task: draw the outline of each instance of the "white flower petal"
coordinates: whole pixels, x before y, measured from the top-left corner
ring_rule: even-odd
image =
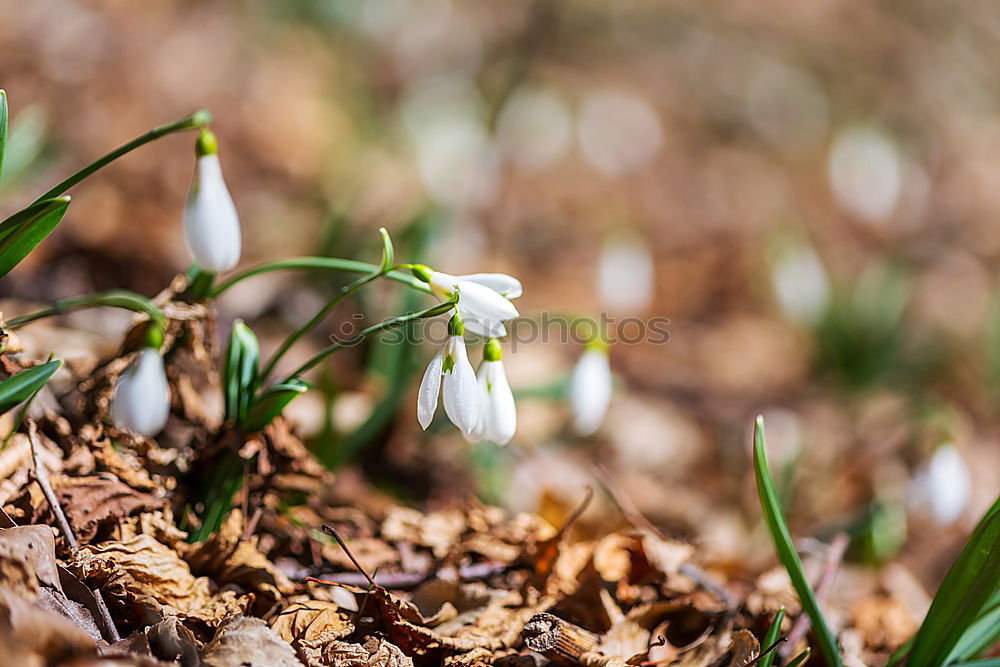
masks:
[[[599,348],[586,349],[572,372],[570,392],[570,403],[573,416],[573,430],[580,435],[589,435],[596,431],[603,421],[611,399],[613,382],[607,351]]]
[[[423,429],[427,428],[433,419],[436,409],[441,386],[441,376],[444,354],[443,350],[437,353],[431,361],[424,374],[418,391],[417,408],[418,421]]]
[[[971,495],[971,478],[967,465],[956,447],[949,444],[938,448],[927,463],[914,478],[911,494],[911,503],[917,508],[928,512],[939,526],[948,526],[959,519],[967,505]]]
[[[510,442],[516,431],[517,422],[515,401],[501,361],[484,361],[479,373],[480,389],[485,395],[484,404],[480,420],[484,438],[502,446]]]
[[[504,338],[507,334],[507,330],[505,326],[502,322],[492,321],[482,321],[470,316],[463,320],[467,331],[485,338]]]
[[[184,215],[184,228],[187,245],[197,263],[204,268],[213,271],[223,271],[233,268],[238,263],[241,252],[241,235],[238,215],[223,177],[218,155],[213,154],[199,157],[197,161],[195,177]]]
[[[444,353],[453,360],[454,364],[450,371],[444,373],[442,388],[444,408],[449,418],[463,433],[470,433],[476,428],[479,415],[479,396],[475,373],[468,359],[464,341],[461,336],[452,336],[446,344]]]
[[[464,281],[476,283],[487,287],[508,299],[516,298],[522,296],[522,285],[519,280],[507,274],[497,273],[478,273],[464,275],[456,277],[461,281]]]
[[[145,436],[152,436],[162,430],[168,418],[170,409],[170,395],[162,357],[157,351],[151,348],[144,348],[135,360],[121,375],[110,408],[112,418],[119,428],[127,429]]]

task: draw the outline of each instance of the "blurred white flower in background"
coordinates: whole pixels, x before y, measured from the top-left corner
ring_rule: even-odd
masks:
[[[413,84],[403,103],[403,119],[414,141],[417,169],[427,191],[436,201],[461,208],[468,206],[484,206],[494,200],[499,184],[499,160],[498,151],[483,122],[485,114],[480,94],[466,76],[447,76],[428,81],[422,80]]]
[[[768,59],[758,66],[752,74],[747,84],[745,102],[749,123],[762,138],[779,150],[808,150],[816,147],[825,139],[828,129],[828,104],[824,89],[812,74],[787,62]]]
[[[606,310],[622,314],[634,314],[643,312],[649,308],[654,294],[655,280],[654,261],[647,243],[639,236],[634,234],[616,236],[606,240],[601,249],[597,274],[598,282],[598,290],[602,305]]]
[[[603,422],[611,400],[613,388],[613,377],[610,365],[607,346],[600,342],[596,342],[587,346],[573,370],[570,382],[570,404],[573,422],[572,426],[575,433],[582,436],[592,435]]]
[[[937,448],[928,462],[914,475],[910,492],[910,503],[914,509],[931,515],[938,525],[947,526],[953,523],[961,516],[971,497],[971,478],[967,465],[956,447],[952,444],[946,444]]]
[[[831,188],[839,205],[852,214],[874,223],[883,223],[893,216],[900,202],[903,185],[904,166],[903,159],[895,142],[882,131],[874,127],[862,126],[852,126],[841,131],[835,138],[828,160],[828,175]]]
[[[830,297],[830,283],[825,269],[819,257],[809,244],[799,243],[780,250],[771,267],[773,287],[779,304],[786,315],[792,320],[803,324],[814,325],[820,320],[827,308]]]
[[[647,165],[656,157],[662,147],[663,133],[660,119],[656,111],[648,101],[631,93],[618,90],[601,90],[589,94],[583,102],[578,121],[577,136],[583,156],[591,166],[609,176],[623,176]]]
[[[520,167],[540,169],[551,166],[563,158],[568,152],[572,144],[573,118],[569,108],[556,92],[542,88],[522,88],[513,94],[503,108],[497,120],[497,135],[503,154],[513,163]]]

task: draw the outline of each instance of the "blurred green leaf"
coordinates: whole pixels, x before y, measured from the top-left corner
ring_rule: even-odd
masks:
[[[256,390],[257,373],[259,362],[259,343],[253,331],[241,320],[236,320],[233,325],[226,354],[222,377],[224,396],[225,418],[233,420],[236,424],[242,426],[245,421]]]
[[[1000,496],[979,523],[942,583],[914,640],[907,665],[911,667],[935,667],[946,664],[954,649],[961,644],[967,633],[978,632],[976,622],[1000,587]],[[976,641],[977,636],[970,636],[970,644]]]
[[[978,618],[961,637],[949,657],[949,661],[973,659],[995,644],[1000,637],[1000,591],[995,591],[992,597]]]
[[[262,429],[277,417],[291,401],[311,388],[309,384],[300,380],[294,379],[284,383],[272,386],[261,392],[260,396],[254,399],[247,413],[244,426],[247,431],[258,431]]]
[[[5,413],[17,405],[29,398],[45,384],[62,364],[62,360],[58,359],[30,368],[0,382],[0,414]]]
[[[59,197],[41,201],[31,205],[0,222],[0,278],[12,269],[51,233],[61,220],[66,211],[70,201],[69,197]]]
[[[811,654],[811,648],[806,648],[803,652],[790,661],[787,665],[787,667],[799,667],[800,665],[804,664]]]
[[[201,525],[187,536],[189,542],[203,542],[211,535],[219,530],[225,517],[232,506],[232,499],[242,485],[245,461],[234,450],[226,449],[219,453],[220,458],[211,469],[203,488],[204,512]]]
[[[782,512],[778,496],[767,461],[765,442],[763,416],[758,416],[755,423],[754,436],[754,466],[758,493],[765,519],[774,542],[778,557],[786,569],[803,606],[804,611],[808,614],[822,654],[827,665],[840,667],[842,663],[836,641],[825,621],[814,593],[807,580]]]
[[[0,177],[2,177],[3,169],[3,162],[7,141],[8,119],[8,106],[6,92],[0,88]]]
[[[780,634],[781,624],[785,614],[785,610],[782,606],[777,612],[772,623],[763,640],[760,644],[762,650],[773,645],[778,639]],[[772,651],[759,660],[758,667],[771,667],[776,656],[777,651]]]

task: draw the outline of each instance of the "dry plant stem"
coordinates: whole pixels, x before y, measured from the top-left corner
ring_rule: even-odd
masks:
[[[779,639],[766,648],[754,659],[744,665],[744,667],[749,667],[752,665],[757,663],[770,653],[776,649],[788,639],[785,638],[779,638]]]
[[[624,492],[617,485],[609,471],[602,464],[596,463],[592,465],[599,483],[628,521],[637,527],[648,531],[662,539],[667,539],[660,529],[641,513],[638,508]],[[739,604],[739,598],[708,573],[690,562],[679,565],[678,572],[687,577],[705,589],[717,596],[726,606],[728,611],[734,611]]]
[[[846,533],[838,533],[831,542],[828,548],[823,570],[815,589],[817,601],[822,604],[833,583],[836,573],[849,545],[850,539]],[[810,627],[809,615],[803,613],[799,615],[786,638],[788,643],[779,649],[779,654],[783,660],[788,660],[797,645],[807,633]]]
[[[51,486],[44,468],[41,463],[37,438],[37,427],[34,421],[29,419],[27,423],[29,441],[34,469],[35,478],[52,510],[60,529],[71,548],[74,552],[78,550],[79,546],[74,534]],[[99,588],[94,588],[92,591],[106,631],[109,636],[109,643],[117,642],[121,639]]]
[[[554,662],[569,665],[577,665],[584,654],[594,649],[598,642],[597,635],[548,613],[540,613],[532,617],[524,627],[522,637],[527,647]]]
[[[339,545],[360,573],[363,574],[367,581],[372,586],[377,586],[374,578],[367,573],[354,556],[338,532],[331,525],[323,525],[323,531],[333,536]]]
[[[501,574],[509,569],[509,565],[499,562],[487,562],[455,568],[443,568],[426,572],[413,572],[379,573],[372,576],[381,587],[396,589],[409,589],[417,586],[431,578],[437,578],[439,574],[447,572],[455,572],[460,581],[472,581],[486,579],[497,574]],[[357,573],[338,573],[320,574],[317,578],[341,584],[360,587],[369,583],[365,575]]]

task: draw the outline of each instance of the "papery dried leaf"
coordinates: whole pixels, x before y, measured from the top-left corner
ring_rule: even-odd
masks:
[[[382,524],[381,533],[383,538],[390,541],[408,542],[430,548],[435,557],[440,558],[446,556],[467,528],[467,522],[462,512],[456,509],[424,514],[410,508],[400,507],[391,511]]]
[[[731,658],[729,663],[729,667],[742,667],[752,661],[759,653],[761,648],[755,636],[747,630],[742,629],[733,633],[730,646]]]
[[[60,664],[76,658],[88,657],[95,654],[96,641],[76,624],[62,615],[48,611],[20,597],[8,589],[0,587],[0,631],[6,631],[13,642],[42,657],[51,664]]]
[[[342,609],[335,603],[317,600],[310,600],[306,602],[293,604],[275,616],[271,621],[271,628],[285,641],[297,648],[297,642],[311,642],[317,644],[323,644],[347,636],[354,631],[353,615]]]
[[[18,588],[14,583],[20,579],[22,586],[37,592],[38,584],[50,587],[62,593],[55,555],[55,545],[52,529],[47,526],[21,526],[13,528],[0,529],[0,579],[8,588]],[[24,579],[18,576],[18,572],[31,574],[29,579]]]
[[[184,626],[176,616],[168,616],[152,626],[146,628],[145,632],[151,652],[160,659],[180,662],[183,667],[199,667],[200,661],[197,641],[190,629]]]
[[[140,623],[153,624],[164,615],[175,615],[215,625],[224,617],[243,613],[250,602],[249,596],[241,596],[232,590],[218,591],[216,585],[205,577],[194,577],[187,564],[176,552],[146,535],[140,535],[130,540],[82,547],[73,557],[69,567],[80,579],[93,580],[112,596],[121,599],[138,613]]]
[[[402,652],[400,648],[385,640],[375,637],[368,637],[364,644],[356,644],[337,641],[332,642],[319,649],[320,665],[336,665],[340,667],[413,667],[413,660]]]
[[[202,655],[202,663],[209,667],[301,667],[301,663],[291,646],[271,630],[262,619],[239,616],[227,621],[220,627],[212,641],[205,646]]]

